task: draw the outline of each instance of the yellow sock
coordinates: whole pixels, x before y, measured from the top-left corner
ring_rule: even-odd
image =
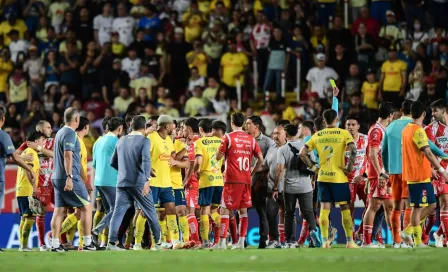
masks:
[[[76,223],[75,225],[73,225],[71,229],[70,229],[66,232],[67,242],[72,243],[73,243],[73,241],[77,227]]]
[[[346,238],[347,243],[353,241],[353,225],[350,210],[341,210],[342,220],[342,224],[345,232]]]
[[[188,242],[189,240],[189,226],[188,221],[186,216],[181,216],[178,218],[179,222],[179,227],[182,234],[182,237],[184,242]]]
[[[168,230],[167,222],[166,217],[163,221],[159,221],[159,222],[161,229],[161,236],[162,242],[166,243],[167,242]]]
[[[30,233],[35,221],[35,219],[33,218],[26,218],[24,224],[23,223],[22,236],[22,248],[27,248],[28,246],[28,242]]]
[[[422,244],[422,228],[419,224],[419,226],[414,227],[414,242],[417,247],[419,245]]]
[[[324,243],[328,241],[329,229],[329,218],[330,210],[321,209],[320,214],[319,220],[320,224],[321,231],[322,237]]]
[[[145,229],[146,219],[146,218],[141,215],[139,215],[136,221],[135,234],[135,244],[137,245],[141,245]]]
[[[78,220],[73,212],[72,214],[69,214],[65,219],[62,224],[61,230],[61,234],[64,233],[68,232],[73,226],[75,226],[78,221]]]
[[[414,231],[415,226],[414,228],[410,223],[404,230],[405,233],[409,235],[413,235]]]
[[[216,212],[213,212],[210,216],[215,224],[218,226],[220,226],[221,222],[221,218],[219,213],[215,211]]]
[[[93,220],[93,227],[94,229],[97,225],[102,219],[105,215],[105,213],[103,212],[101,212],[97,210],[94,215]]]
[[[19,238],[20,246],[22,246],[22,241],[23,235],[22,237],[24,222],[25,224],[25,218],[21,217],[21,219],[19,227],[19,232],[18,234]]]
[[[101,239],[101,243],[105,245],[107,245],[108,239],[109,229],[107,226],[102,232],[100,235]]]
[[[200,220],[201,220],[200,225],[200,231],[201,237],[203,241],[208,242],[209,240],[209,234],[210,230],[209,221],[209,215],[201,215]]]
[[[420,221],[420,225],[422,229],[424,228],[426,220],[426,217]]]
[[[83,235],[84,234],[83,231],[82,221],[80,219],[77,224],[79,237],[79,247],[81,247],[82,248],[84,244]]]
[[[167,220],[167,223],[169,235],[170,235],[173,242],[175,242],[179,241],[179,230],[177,222],[177,216],[175,215],[168,215],[166,216]]]
[[[125,242],[125,247],[130,247],[131,244],[134,237],[134,225],[132,221],[129,223],[128,230]]]

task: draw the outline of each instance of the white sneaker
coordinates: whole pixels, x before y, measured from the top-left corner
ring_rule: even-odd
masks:
[[[49,251],[49,249],[46,245],[42,245],[39,249],[41,252],[45,252]]]
[[[165,249],[171,249],[172,248],[172,244],[167,242],[163,242],[161,245],[162,248]]]
[[[115,245],[108,243],[106,249],[106,250],[113,251],[126,251],[126,249],[118,247],[119,246]],[[135,246],[134,247],[135,249]]]
[[[140,245],[136,245],[136,243],[133,247],[134,252],[135,251],[138,251],[143,250],[142,246]]]
[[[19,248],[19,252],[32,252],[32,249],[28,248]]]
[[[444,235],[440,235],[440,237],[435,231],[433,234],[433,237],[435,241],[435,247],[438,248],[443,248]]]
[[[246,238],[240,238],[238,242],[239,243],[234,244],[231,249],[233,250],[238,249],[245,249],[244,245],[245,239]]]
[[[394,241],[393,246],[393,248],[396,249],[401,248],[401,243],[395,243]]]
[[[225,239],[221,239],[217,245],[216,248],[218,250],[226,250],[227,248],[226,241]]]
[[[286,243],[286,248],[296,248],[298,247],[294,244],[296,243]]]
[[[414,247],[413,237],[405,232],[406,231],[401,231],[400,234],[401,239],[402,237],[403,242],[412,247],[413,245]]]
[[[401,249],[402,248],[411,248],[413,247],[403,242],[400,244]]]
[[[181,249],[184,247],[184,243],[179,241],[175,241],[172,245],[172,249],[174,250]]]
[[[386,248],[385,244],[379,243],[377,244],[378,248],[382,248],[380,249]]]
[[[281,248],[280,243],[278,241],[272,240],[274,241],[269,241],[268,246],[267,244],[266,248],[269,249]]]
[[[361,246],[361,248],[378,248],[380,247],[376,244],[371,243],[369,244],[364,244],[364,242]]]

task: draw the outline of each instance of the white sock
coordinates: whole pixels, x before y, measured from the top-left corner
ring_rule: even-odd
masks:
[[[92,239],[90,235],[86,236],[83,236],[84,242],[84,246],[88,246],[92,243]]]
[[[51,244],[52,248],[58,248],[60,245],[60,239],[56,238],[52,238],[51,240]]]

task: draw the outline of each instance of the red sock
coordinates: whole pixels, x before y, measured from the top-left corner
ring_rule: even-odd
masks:
[[[38,237],[40,245],[41,246],[45,245],[45,229],[44,216],[38,216],[36,219],[36,224],[38,235]]]
[[[373,226],[371,225],[364,225],[363,230],[363,244],[371,244],[372,242],[371,240],[372,236],[372,232]]]
[[[436,219],[436,214],[434,213],[428,215],[425,225],[425,234],[428,235],[429,235],[430,232],[435,223]],[[442,215],[442,210],[441,213]],[[442,219],[441,220],[442,222]]]
[[[248,225],[248,215],[246,214],[242,214],[244,215],[240,215],[240,227],[239,231],[240,235],[240,238],[245,238],[247,233]]]
[[[237,243],[238,239],[238,235],[237,228],[236,218],[235,217],[231,217],[233,218],[229,219],[230,227],[230,231],[232,242],[233,243]]]
[[[190,240],[197,242],[199,242],[198,229],[198,223],[194,214],[190,214],[186,216],[188,221],[190,232]]]
[[[448,236],[448,228],[445,227],[448,226],[448,211],[442,210],[440,212],[440,219],[442,227],[444,232],[445,238],[447,238]]]
[[[375,238],[377,241],[379,243],[383,244],[382,229],[383,228],[380,228],[377,233]]]
[[[66,233],[61,233],[60,238],[60,243],[63,244],[67,243],[67,240]]]
[[[280,237],[280,242],[283,243],[286,241],[285,233],[284,224],[278,224],[278,226]]]
[[[226,239],[227,237],[227,233],[229,226],[229,215],[221,215],[221,220],[220,233],[221,239]],[[235,243],[237,242],[233,241],[231,242]]]
[[[220,226],[216,224],[215,224],[211,219],[213,228],[214,236],[214,243],[215,245],[219,243],[220,237]]]
[[[442,220],[439,227],[439,228],[436,233],[440,236],[440,235],[444,235],[444,225]]]
[[[272,234],[268,234],[268,238],[270,242],[271,240],[272,242],[273,238]]]
[[[302,222],[302,226],[299,239],[298,242],[300,244],[304,244],[309,233],[309,224],[305,221],[307,220],[303,220]]]
[[[364,217],[366,211],[366,207],[363,211],[361,219],[361,223],[360,224],[357,232],[361,234],[363,234],[363,220],[362,220]]]

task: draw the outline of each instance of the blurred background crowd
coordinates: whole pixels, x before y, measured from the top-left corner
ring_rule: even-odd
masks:
[[[448,26],[448,0],[351,0],[347,2],[334,0],[151,0],[108,1],[98,0],[0,0],[0,103],[7,107],[6,123],[3,129],[10,132],[16,146],[23,142],[25,133],[34,130],[35,124],[42,119],[50,120],[55,133],[61,126],[63,110],[71,106],[78,108],[91,121],[91,133],[84,139],[89,150],[101,131],[101,121],[106,116],[123,116],[128,112],[136,111],[148,117],[166,113],[174,117],[209,116],[225,119],[233,112],[240,111],[249,116],[254,114],[261,115],[267,126],[281,119],[287,119],[297,123],[317,117],[332,103],[332,92],[329,79],[335,79],[340,90],[338,95],[340,116],[357,115],[362,123],[361,132],[367,132],[369,125],[376,121],[376,109],[381,100],[393,101],[398,106],[403,99],[419,100],[429,103],[434,100],[447,97],[448,42],[445,37]]]

